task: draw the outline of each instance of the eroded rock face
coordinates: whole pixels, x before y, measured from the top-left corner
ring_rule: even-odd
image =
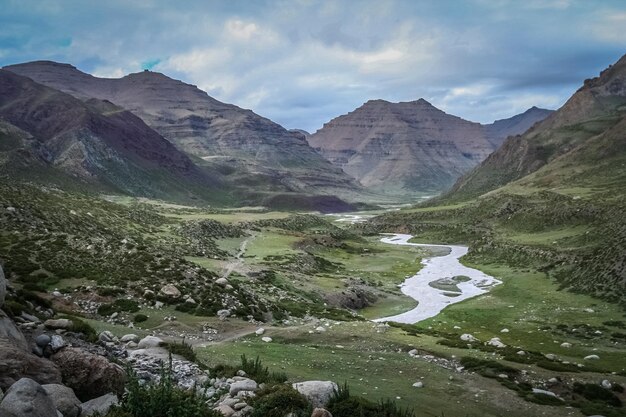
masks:
[[[73,389],[78,398],[84,401],[99,397],[111,392],[121,395],[123,393],[126,376],[124,370],[118,365],[110,362],[104,357],[86,352],[76,348],[70,348],[68,347],[51,356],[51,360],[60,368],[63,382],[67,386]]]
[[[22,378],[10,387],[0,405],[0,416],[5,417],[57,417],[57,411],[51,399],[41,385],[29,378]]]

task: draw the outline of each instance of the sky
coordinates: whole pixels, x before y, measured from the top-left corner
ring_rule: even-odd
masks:
[[[514,115],[534,106],[557,109],[587,78],[591,78],[626,53],[626,1],[622,0],[310,0],[97,0],[0,0],[0,66],[41,59],[70,63],[81,70],[102,77],[119,77],[148,68],[198,86],[216,99],[250,109],[289,128],[300,128],[313,132],[333,118],[353,110],[368,100],[409,101],[423,98],[444,111],[474,121],[487,123]]]

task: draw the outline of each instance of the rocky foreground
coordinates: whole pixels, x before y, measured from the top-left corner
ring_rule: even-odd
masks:
[[[257,382],[240,369],[232,376],[213,376],[197,364],[167,350],[167,343],[155,336],[147,336],[141,339],[133,333],[119,338],[106,331],[99,334],[96,341],[90,341],[73,320],[65,318],[41,320],[34,316],[22,314],[17,322],[0,309],[0,416],[5,417],[69,417],[104,416],[115,406],[120,404],[127,389],[129,375],[140,385],[159,383],[162,378],[168,378],[181,390],[192,391],[205,402],[207,409],[216,411],[227,417],[249,416],[254,410],[250,401],[256,397],[256,392],[265,388],[265,384]],[[292,384],[293,388],[309,401],[316,417],[331,416],[324,408],[337,390],[337,385],[330,381],[307,381]],[[4,306],[7,289],[7,282],[0,267],[0,308]],[[37,308],[37,313],[44,317],[54,315],[54,311]]]

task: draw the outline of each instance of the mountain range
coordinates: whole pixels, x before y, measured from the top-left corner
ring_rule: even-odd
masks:
[[[393,193],[439,192],[448,188],[461,176],[481,162],[502,143],[507,136],[523,133],[535,123],[548,116],[552,111],[534,107],[519,115],[487,125],[471,122],[441,111],[423,99],[410,102],[391,103],[383,100],[371,100],[352,112],[333,119],[308,138],[310,144],[329,160],[367,187]]]

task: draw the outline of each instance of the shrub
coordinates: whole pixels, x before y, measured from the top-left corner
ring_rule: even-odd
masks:
[[[578,394],[583,396],[586,400],[603,403],[615,407],[621,407],[622,403],[620,399],[616,397],[614,393],[596,384],[584,383],[575,382],[573,388],[574,392]]]
[[[80,333],[84,335],[86,340],[92,342],[97,342],[97,333],[95,329],[88,323],[78,318],[71,316],[61,316],[61,318],[65,318],[72,321],[72,326],[68,330],[75,333]]]
[[[164,347],[172,354],[180,355],[189,361],[193,362],[197,362],[197,356],[190,343],[185,342],[184,337],[180,343],[172,342],[168,342],[164,344]]]
[[[172,379],[171,364],[171,359],[169,367],[162,370],[159,382],[154,384],[140,384],[138,378],[133,372],[129,370],[129,381],[126,388],[126,393],[122,399],[121,404],[108,413],[106,417],[222,417],[222,414],[208,408],[203,397],[197,394],[195,389],[187,391],[183,390],[176,386]]]
[[[337,390],[327,407],[334,417],[377,417],[381,416],[390,417],[415,417],[413,410],[403,409],[399,408],[394,401],[388,399],[375,403],[364,398],[351,396],[347,383]]]
[[[148,316],[144,314],[136,314],[134,317],[133,321],[136,323],[140,323],[144,322],[148,320]]]
[[[534,393],[526,397],[527,400],[531,402],[543,405],[547,405],[556,406],[565,405],[564,401],[556,397],[547,394],[541,393]]]
[[[519,370],[500,363],[495,361],[469,357],[462,357],[460,361],[463,366],[468,370],[473,370],[486,377],[495,378],[499,374],[504,373],[508,375],[515,375],[519,373]]]
[[[108,316],[116,312],[128,312],[132,313],[136,312],[140,310],[139,306],[137,302],[133,300],[120,299],[110,304],[103,304],[97,309],[98,314],[104,316]]]
[[[307,399],[301,394],[290,386],[280,384],[278,385],[273,385],[257,393],[257,397],[251,405],[255,408],[250,417],[283,417],[288,414],[294,417],[310,417],[312,409]]]
[[[251,378],[260,383],[270,383],[268,384],[284,383],[288,379],[286,374],[281,372],[270,372],[267,367],[264,367],[258,355],[255,360],[248,360],[246,356],[242,354],[240,367],[236,367],[228,365],[219,365],[212,369],[212,372],[219,376],[232,376],[239,370],[243,370]]]
[[[579,369],[576,365],[570,364],[565,364],[558,362],[545,359],[537,362],[536,365],[542,368],[559,372],[572,372],[576,373],[581,371]]]

